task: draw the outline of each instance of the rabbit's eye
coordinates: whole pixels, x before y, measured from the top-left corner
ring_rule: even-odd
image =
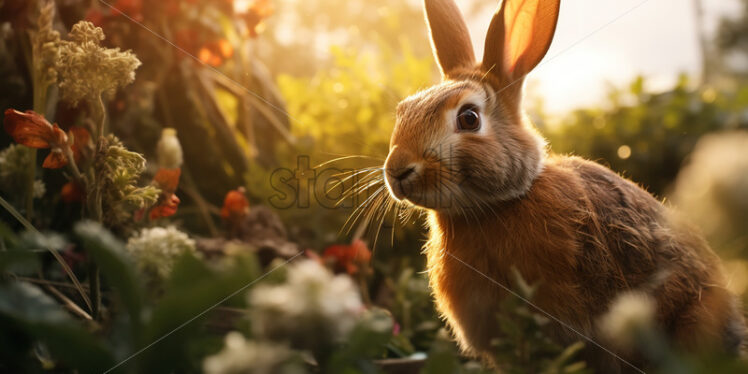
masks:
[[[458,131],[476,131],[480,128],[481,124],[480,117],[478,113],[478,108],[474,105],[469,104],[461,107],[457,115],[457,127]]]

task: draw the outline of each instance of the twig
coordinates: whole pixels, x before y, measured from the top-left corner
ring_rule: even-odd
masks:
[[[101,304],[100,274],[99,268],[95,261],[92,260],[89,264],[89,288],[92,305],[91,312],[94,318],[98,318],[100,310]]]
[[[45,285],[44,288],[51,293],[70,311],[77,316],[82,318],[86,320],[93,320],[93,318],[68,297],[54,287],[50,285]]]
[[[183,168],[183,173],[184,183],[179,187],[196,203],[199,212],[206,224],[212,236],[218,236],[219,234],[211,215],[211,205],[204,199],[195,186],[195,183],[187,169],[188,168]],[[218,208],[214,208],[217,214],[221,212]]]
[[[12,275],[12,279],[13,279],[30,283],[42,285],[46,286],[47,285],[51,286],[69,288],[74,289],[78,289],[75,285],[63,282],[49,280],[45,279],[37,278],[27,277]],[[87,290],[89,286],[82,285],[83,288]]]

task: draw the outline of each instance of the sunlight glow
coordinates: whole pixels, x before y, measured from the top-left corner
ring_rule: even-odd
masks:
[[[234,10],[235,12],[240,14],[245,13],[247,12],[251,4],[251,0],[234,0],[233,5]]]

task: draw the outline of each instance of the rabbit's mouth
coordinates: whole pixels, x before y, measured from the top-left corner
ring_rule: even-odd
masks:
[[[444,180],[444,173],[438,168],[417,167],[409,167],[402,170],[389,170],[385,169],[385,178],[386,184],[392,197],[399,201],[407,201],[417,206],[428,209],[437,210],[449,210],[455,207],[454,194],[455,190],[448,188],[449,182]]]

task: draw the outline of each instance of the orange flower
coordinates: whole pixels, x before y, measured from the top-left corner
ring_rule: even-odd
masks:
[[[32,111],[21,112],[13,109],[5,110],[4,127],[5,131],[18,143],[28,147],[40,149],[51,148],[52,150],[43,163],[44,168],[58,169],[65,166],[68,161],[64,154],[62,148],[68,146],[68,137],[63,130],[60,129],[57,124],[52,125],[42,116]]]
[[[336,271],[344,271],[351,275],[357,274],[362,266],[367,266],[371,259],[371,252],[363,241],[359,239],[355,239],[350,245],[334,245],[326,248],[322,255],[325,260],[332,260],[335,267]]]
[[[42,166],[43,168],[52,169],[59,169],[65,167],[68,163],[67,157],[65,156],[60,148],[54,148],[48,155],[44,160]]]
[[[63,201],[67,203],[82,202],[83,200],[84,190],[76,183],[71,181],[62,186],[61,192],[61,197]]]
[[[221,39],[205,44],[198,53],[198,57],[200,61],[208,65],[215,67],[219,66],[224,63],[225,60],[232,57],[234,52],[233,47],[227,39]]]
[[[155,207],[150,211],[150,218],[152,220],[165,217],[169,217],[175,214],[181,201],[175,194],[171,193],[163,198],[161,203]]]
[[[178,186],[181,173],[181,168],[167,169],[169,168],[160,168],[154,177],[154,182],[164,193],[169,194],[173,194],[176,190]]]
[[[181,168],[160,168],[154,177],[153,183],[162,190],[159,202],[155,207],[151,209],[149,216],[151,220],[171,216],[175,214],[180,203],[180,200],[175,193],[178,186],[181,173]],[[142,219],[142,212],[138,215],[136,215],[136,220]]]
[[[58,148],[64,146],[67,141],[67,135],[56,124],[52,125],[42,116],[32,111],[21,112],[13,109],[8,109],[5,111],[4,126],[5,131],[18,143],[28,147],[40,149],[49,148]]]
[[[245,189],[241,187],[236,190],[229,191],[225,197],[223,206],[221,212],[221,217],[226,221],[232,223],[240,222],[249,212],[249,203],[245,195]]]
[[[67,140],[68,144],[72,141],[71,149],[75,162],[79,162],[82,157],[90,141],[90,134],[85,128],[78,126],[72,126],[68,131]],[[61,148],[53,148],[51,152],[44,161],[42,167],[50,169],[58,169],[67,165],[68,161]]]

